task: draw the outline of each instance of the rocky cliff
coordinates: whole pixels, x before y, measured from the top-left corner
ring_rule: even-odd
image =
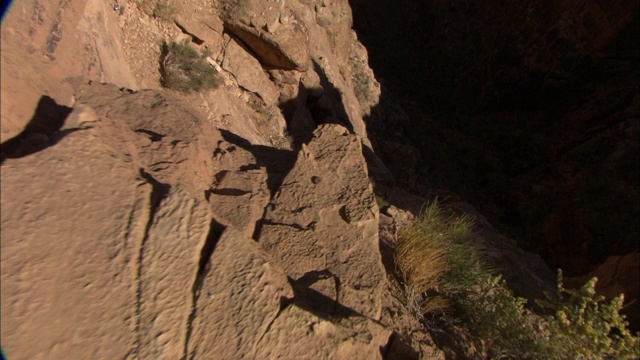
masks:
[[[640,100],[638,88],[640,50],[638,2],[624,1],[614,4],[595,1],[567,1],[562,3],[524,0],[489,6],[471,1],[378,1],[350,0],[354,13],[354,26],[371,55],[371,64],[384,86],[380,105],[367,120],[372,140],[390,169],[409,181],[415,192],[428,192],[440,187],[456,192],[472,203],[493,222],[502,224],[501,230],[518,239],[519,245],[542,256],[551,268],[562,268],[568,276],[582,277],[602,265],[614,263],[617,258],[638,253],[638,229],[640,216],[638,151]],[[639,272],[636,266],[626,288],[627,293],[637,293]],[[628,312],[636,318],[637,308]]]
[[[381,177],[387,172],[371,150],[363,118],[380,94],[364,50],[352,29],[351,11],[346,1],[269,1],[171,2],[169,19],[156,12],[162,2],[64,1],[14,4],[2,27],[2,347],[9,359],[72,358],[170,359],[311,358],[380,358],[410,352],[439,355],[427,342],[406,345],[396,323],[420,330],[414,318],[399,321],[388,314],[400,304],[390,296],[378,243],[379,214],[365,156]],[[185,94],[161,88],[161,42],[184,39],[197,51],[207,52],[209,64],[217,70],[222,85],[212,91]]]
[[[2,23],[1,274],[2,349],[10,359],[50,359],[111,358],[134,359],[376,359],[443,358],[451,354],[438,350],[427,330],[400,303],[394,283],[393,249],[396,229],[418,216],[431,188],[419,180],[421,150],[398,131],[411,131],[411,108],[385,97],[369,66],[369,55],[354,31],[351,5],[345,0],[209,0],[47,1],[15,2]],[[474,242],[520,295],[533,299],[552,285],[552,275],[539,256],[524,252],[515,241],[503,235],[471,205],[453,193],[453,209],[476,216]],[[165,44],[174,41],[196,50],[216,72],[219,87],[205,91],[183,93],[163,87]],[[373,189],[392,203],[381,214]],[[409,126],[399,130],[398,120]]]

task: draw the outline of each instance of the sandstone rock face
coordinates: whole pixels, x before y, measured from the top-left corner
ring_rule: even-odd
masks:
[[[114,156],[112,145],[103,143],[95,130],[77,130],[62,138],[53,148],[22,159],[8,159],[2,165],[2,236],[1,249],[2,347],[6,355],[16,359],[76,358],[126,358],[134,347],[136,288],[137,247],[144,236],[144,226],[150,220],[148,204],[152,188],[139,178],[138,171],[119,156]]]
[[[285,2],[275,1],[265,1],[252,0],[248,1],[226,1],[227,11],[227,18],[225,24],[225,28],[243,41],[259,58],[263,63],[286,70],[307,70],[309,63],[309,37],[306,27],[289,14],[290,9],[284,9]]]
[[[377,249],[378,238],[377,234],[378,212],[361,153],[361,145],[357,136],[351,135],[343,127],[334,125],[322,125],[314,133],[314,139],[300,151],[295,165],[268,206],[260,231],[258,240],[268,252],[278,259],[288,276],[297,281],[305,283],[331,299],[369,317],[380,318],[380,286],[384,281],[382,264]]]
[[[2,182],[1,273],[2,349],[10,359],[86,358],[159,359],[261,358],[374,359],[387,356],[398,341],[381,314],[388,297],[378,245],[378,215],[362,149],[368,142],[362,115],[375,101],[376,94],[365,102],[355,93],[349,52],[357,46],[347,1],[308,4],[304,2],[224,2],[179,4],[174,23],[153,19],[131,1],[119,13],[102,1],[16,3],[2,27],[2,94],[12,99],[2,107]],[[222,87],[205,93],[187,95],[139,87],[160,87],[158,79],[149,77],[158,62],[156,40],[172,41],[177,36],[191,40],[193,48],[212,50],[208,62],[221,73]],[[364,72],[370,73],[362,51],[354,52]],[[44,60],[34,62],[33,55],[44,55]],[[222,21],[220,12],[234,15]],[[291,140],[286,133],[303,134]],[[225,5],[241,5],[232,11]]]
[[[2,327],[3,351],[15,359],[74,358],[285,358],[378,358],[392,331],[375,321],[380,317],[380,292],[384,282],[377,245],[377,212],[362,158],[360,140],[337,125],[319,127],[314,140],[300,152],[298,163],[280,186],[269,216],[263,219],[270,195],[268,174],[251,152],[224,140],[220,133],[172,95],[152,90],[132,92],[110,85],[94,84],[81,87],[74,110],[45,148],[27,156],[6,158],[2,164]],[[294,226],[314,218],[318,226],[296,235],[298,240],[315,239],[326,261],[300,274],[299,269],[310,257],[292,258],[289,253],[272,250],[277,243],[290,244],[290,239],[274,237],[268,221],[290,222]],[[306,204],[298,220],[285,209],[297,206],[296,197]],[[262,222],[261,244],[251,238],[258,222]],[[329,172],[340,177],[340,183],[325,177]],[[304,179],[311,192],[296,184]],[[306,243],[311,252],[315,244]]]
[[[234,39],[226,47],[224,60],[222,64],[223,68],[233,74],[241,87],[258,94],[264,101],[267,106],[273,106],[278,98],[278,91],[270,80],[258,61],[239,45]]]
[[[184,15],[178,15],[174,20],[176,24],[186,33],[197,39],[196,41],[204,43],[212,53],[212,57],[215,59],[222,51],[224,47],[223,30],[223,25],[219,18],[214,13],[208,13],[202,14],[198,13],[197,15],[192,14]]]
[[[221,238],[217,241],[213,255],[210,260],[210,265],[202,279],[193,316],[193,328],[188,345],[189,353],[198,358],[218,358],[231,359],[256,357],[256,353],[261,347],[268,346],[269,342],[262,342],[265,335],[272,330],[271,324],[279,315],[286,302],[293,298],[293,292],[282,271],[268,263],[259,246],[252,240],[236,231],[225,231]]]

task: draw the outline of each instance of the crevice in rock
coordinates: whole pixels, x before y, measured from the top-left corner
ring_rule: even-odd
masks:
[[[49,35],[45,43],[44,56],[51,60],[55,60],[55,53],[57,46],[59,42],[62,38],[62,27],[64,10],[68,6],[69,0],[63,0],[59,5],[58,3],[57,9],[53,23],[50,28]]]
[[[420,355],[411,345],[410,341],[406,338],[399,334],[394,330],[390,335],[386,345],[379,348],[383,360],[415,360],[420,359]]]
[[[348,224],[352,223],[351,222],[351,218],[348,213],[346,205],[342,205],[339,210],[339,214],[343,221],[344,221]]]
[[[281,223],[270,220],[262,219],[262,222],[261,220],[262,225],[283,226],[291,227],[297,230],[304,231],[306,231],[313,230],[315,226],[316,222],[312,222],[306,227],[301,226],[303,225],[297,224],[293,224]]]
[[[251,193],[251,191],[241,190],[243,189],[229,188],[223,188],[221,189],[212,189],[211,188],[210,193],[218,195],[229,196],[240,196],[245,195]]]
[[[73,108],[57,104],[54,99],[44,94],[39,101],[33,116],[27,125],[21,133],[15,137],[6,141],[0,145],[0,165],[8,158],[19,158],[27,156],[43,150],[54,145],[67,135],[80,129],[68,129],[60,131],[64,124],[66,119],[71,112]]]
[[[330,108],[319,105],[320,99],[315,105],[310,108],[314,122],[318,125],[323,124],[333,123],[341,125],[347,128],[350,133],[355,133],[354,128],[349,117],[344,105],[344,101],[340,92],[329,79],[324,70],[317,61],[313,60],[313,67],[320,79],[320,83],[324,91],[323,96],[329,98]]]
[[[188,35],[191,37],[191,41],[197,45],[199,46],[203,44],[204,42],[204,40],[203,40],[187,30],[186,29],[185,27],[180,24],[176,21],[175,24],[182,32],[183,33]]]
[[[269,323],[265,329],[259,337],[254,346],[253,356],[254,360],[256,358],[260,343],[261,343],[265,335],[269,333],[273,325],[278,318],[287,307],[293,303],[293,299],[288,298],[284,297],[280,297],[280,305],[278,311],[275,316],[271,319]]]
[[[209,227],[209,231],[200,252],[200,255],[197,269],[191,291],[192,295],[191,309],[185,325],[185,336],[182,360],[186,360],[192,357],[189,354],[189,343],[197,309],[197,304],[198,300],[205,276],[210,266],[210,259],[214,251],[217,244],[225,230],[227,227],[212,218]]]
[[[154,222],[158,210],[161,203],[167,196],[170,190],[170,185],[161,183],[143,169],[139,169],[140,175],[152,188],[149,198],[149,214],[143,236],[138,247],[136,283],[136,299],[135,322],[135,348],[134,353],[139,355],[139,349],[141,342],[140,316],[142,301],[142,285],[141,281],[143,268],[144,252],[150,229]]]
[[[340,295],[340,291],[341,281],[337,276],[327,269],[316,271],[311,271],[306,273],[296,281],[300,285],[307,289],[308,289],[314,284],[321,280],[329,279],[333,279],[335,287],[336,300],[333,304],[332,312],[336,312],[338,310],[337,306],[339,303]]]
[[[259,239],[264,223],[264,217],[266,213],[266,206],[265,209],[263,213],[263,218],[262,218],[257,221],[256,222],[253,234],[252,235],[252,239],[255,241],[259,241]]]
[[[311,313],[325,320],[334,322],[343,319],[353,317],[363,317],[378,322],[350,308],[343,305],[338,301],[327,296],[307,286],[308,283],[310,285],[326,276],[334,278],[336,286],[336,298],[340,298],[338,292],[340,285],[339,279],[328,270],[316,271],[304,275],[301,279],[297,280],[288,277],[288,280],[294,292],[293,304],[301,309]],[[310,282],[315,278],[316,281]]]
[[[153,142],[156,142],[161,140],[166,136],[150,130],[144,129],[136,129],[135,131],[136,133],[140,133],[148,135],[150,140]]]

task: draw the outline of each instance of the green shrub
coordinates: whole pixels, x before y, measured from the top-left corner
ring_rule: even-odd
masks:
[[[158,19],[166,21],[173,21],[174,18],[177,12],[177,8],[174,3],[168,0],[135,0],[136,3],[139,9],[147,15],[152,16]]]
[[[168,43],[163,43],[161,66],[162,84],[166,87],[183,92],[198,91],[216,88],[220,85],[221,81],[215,68],[210,65],[205,59],[205,54],[200,54],[193,48],[189,45],[188,40],[178,43],[174,42]]]
[[[608,302],[603,296],[596,294],[595,287],[598,278],[593,278],[578,290],[564,289],[562,279],[562,272],[558,270],[558,292],[560,299],[554,302],[547,302],[546,306],[555,309],[555,314],[549,320],[550,329],[553,337],[555,347],[562,349],[563,353],[570,354],[572,358],[580,357],[586,359],[620,358],[627,359],[640,357],[640,335],[633,336],[628,328],[628,323],[623,315],[619,313],[623,306],[624,294],[617,297]]]
[[[565,290],[562,283],[562,272],[558,274],[558,293],[556,297],[540,304],[553,310],[550,315],[538,315],[525,307],[527,301],[513,295],[501,277],[493,275],[491,270],[480,260],[477,250],[467,242],[472,227],[472,219],[468,217],[444,216],[449,212],[433,202],[416,223],[399,230],[395,261],[404,289],[403,300],[408,311],[416,316],[430,330],[443,331],[424,315],[430,313],[430,319],[445,319],[448,324],[452,324],[451,313],[478,339],[485,355],[490,358],[545,359],[571,359],[640,358],[639,337],[631,334],[624,316],[619,314],[623,304],[623,296],[618,297],[609,302],[595,292],[595,277],[579,290]]]

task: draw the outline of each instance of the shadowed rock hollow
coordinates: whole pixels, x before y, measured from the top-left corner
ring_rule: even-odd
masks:
[[[367,120],[371,138],[386,164],[416,192],[437,193],[437,189],[453,191],[471,202],[493,222],[502,224],[501,230],[516,237],[520,246],[541,255],[551,268],[563,268],[565,275],[582,277],[619,257],[638,253],[640,208],[638,151],[640,100],[638,81],[640,71],[639,4],[633,1],[610,3],[576,0],[560,4],[552,1],[517,1],[494,6],[467,1],[375,1],[350,0],[354,15],[354,26],[369,52],[372,66],[384,87],[380,105]],[[627,293],[637,293],[638,268],[625,287]],[[628,312],[638,323],[637,308]]]

